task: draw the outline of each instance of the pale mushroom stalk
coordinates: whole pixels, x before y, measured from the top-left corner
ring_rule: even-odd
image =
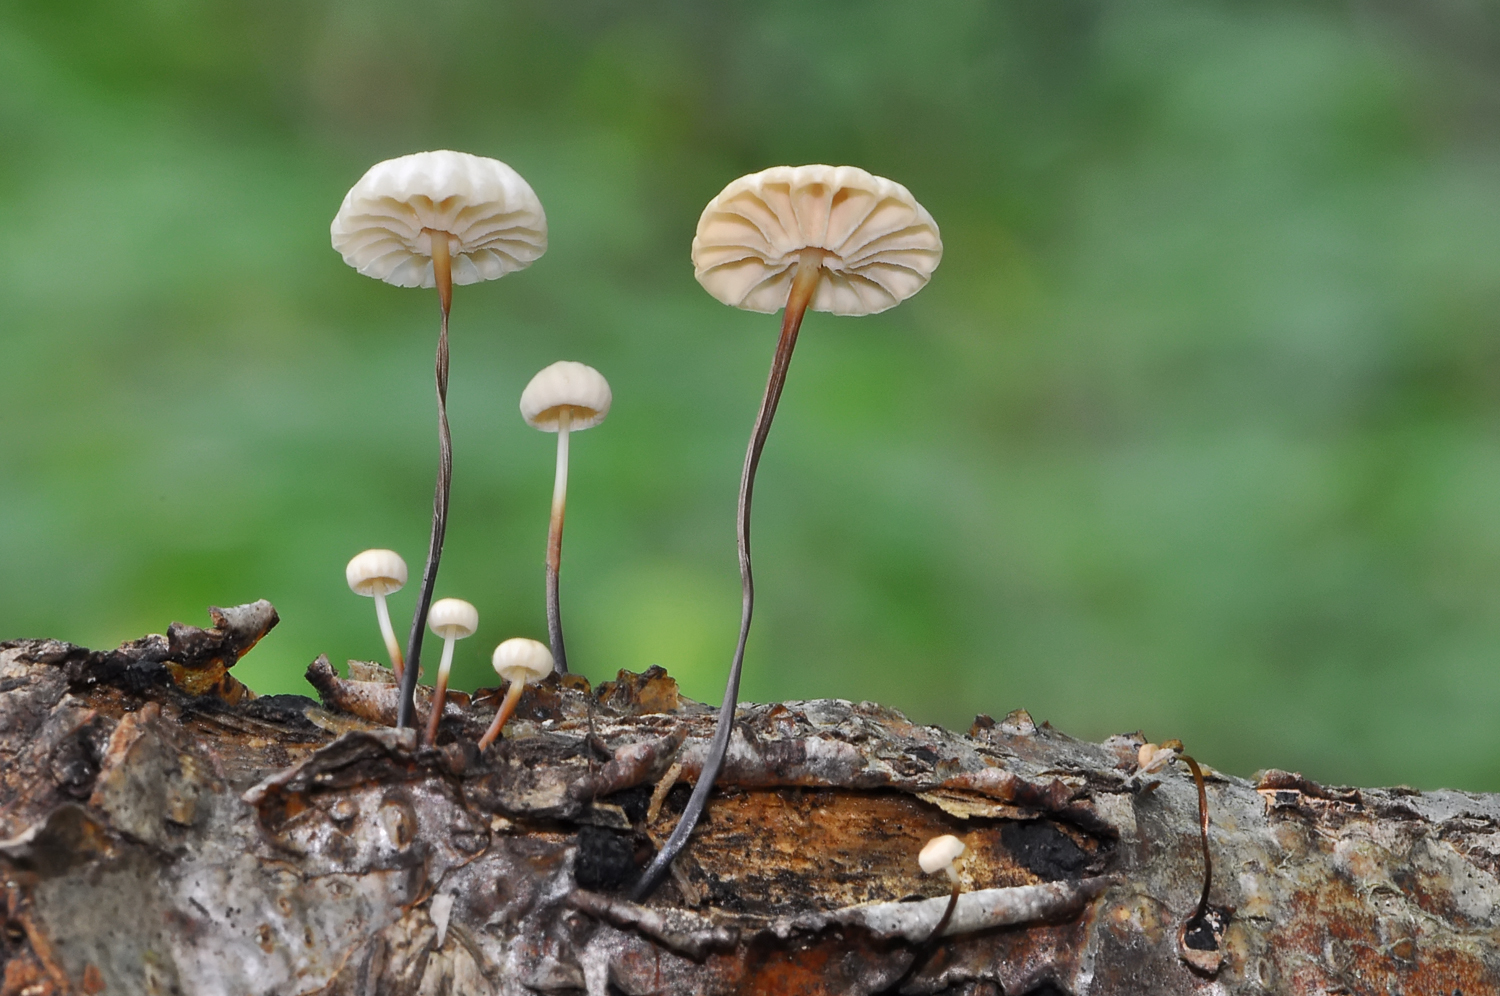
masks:
[[[455,641],[473,635],[478,626],[478,613],[473,605],[460,599],[446,598],[434,604],[429,613],[430,626],[434,633],[444,639],[444,646],[436,679],[432,706],[423,741],[426,746],[435,743],[445,704],[446,692],[453,656]]]
[[[451,436],[446,408],[449,373],[448,325],[452,294],[451,260],[445,232],[430,232],[433,267],[439,296],[441,314],[435,368],[440,450],[440,458],[435,489],[431,536],[408,643],[407,661],[411,664],[402,675],[398,703],[397,728],[411,725],[423,638],[444,542],[452,472]]]
[[[478,743],[478,749],[481,753],[491,745],[499,736],[502,730],[514,712],[525,686],[523,681],[512,681],[509,685],[503,702],[492,723]]]
[[[427,746],[435,743],[439,726],[445,703],[446,692],[453,655],[455,639],[451,636],[445,639],[434,690],[433,702],[429,719],[422,742]]]
[[[546,565],[546,609],[550,643],[556,669],[561,674],[568,673],[567,661],[560,615],[559,580],[567,485],[571,412],[569,406],[563,406],[558,413],[556,472],[550,518]]]
[[[754,592],[750,540],[751,512],[755,475],[783,389],[802,321],[822,273],[823,250],[815,248],[802,249],[789,293],[779,337],[763,399],[754,422],[743,468],[737,507],[738,558],[742,582],[742,620],[723,699],[709,753],[682,816],[660,851],[643,873],[632,894],[635,901],[643,901],[665,877],[673,859],[681,851],[706,806],[709,795],[723,765],[731,735],[741,673],[754,607]]]
[[[377,593],[374,597],[378,620],[382,635],[392,662],[394,673],[398,682],[402,679],[404,664],[404,658],[392,626],[386,598],[384,593]]]

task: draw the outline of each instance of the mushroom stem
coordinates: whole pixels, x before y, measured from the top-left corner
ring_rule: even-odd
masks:
[[[404,659],[391,622],[385,594],[381,592],[377,592],[374,597],[378,620],[383,638],[391,658],[395,676],[398,682],[402,679],[404,664]]]
[[[441,309],[445,319],[451,307],[452,291],[451,262],[447,233],[434,231],[430,233],[431,251],[435,281],[439,295]]]
[[[480,754],[498,738],[503,728],[514,712],[525,685],[524,681],[513,679],[510,683],[505,698],[492,723],[478,743],[478,749]]]
[[[551,650],[557,672],[561,674],[568,673],[560,613],[559,578],[566,499],[571,409],[565,405],[558,411],[557,454],[556,472],[550,519],[546,565],[547,618]]]
[[[446,409],[449,369],[448,323],[451,300],[451,270],[446,236],[441,233],[432,233],[434,271],[437,278],[441,310],[440,330],[435,361],[435,372],[439,430],[440,456],[435,492],[430,544],[408,642],[407,666],[402,676],[398,703],[397,728],[411,726],[423,638],[445,536],[452,468],[451,437]]]
[[[445,637],[444,646],[436,679],[431,711],[423,740],[424,745],[434,745],[445,704],[446,689],[453,657],[455,637]]]
[[[737,530],[739,562],[742,581],[742,621],[724,696],[709,753],[684,812],[669,837],[632,890],[632,900],[642,902],[664,878],[675,856],[681,851],[705,808],[713,785],[722,768],[731,735],[744,654],[753,613],[754,595],[750,543],[750,519],[755,475],[785,381],[802,320],[823,271],[823,250],[810,247],[801,251],[785,308],[780,334],[763,400],[754,423],[743,469],[738,503]]]
[[[1181,758],[1189,767],[1194,777],[1199,801],[1200,831],[1201,843],[1205,868],[1203,890],[1194,913],[1186,921],[1188,926],[1201,921],[1207,912],[1212,879],[1212,864],[1208,838],[1209,820],[1205,781],[1201,770],[1195,759],[1188,755],[1180,754]]]

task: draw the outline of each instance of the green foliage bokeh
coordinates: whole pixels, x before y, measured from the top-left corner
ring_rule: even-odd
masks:
[[[575,438],[563,588],[571,659],[594,680],[663,663],[695,698],[718,702],[739,616],[732,515],[743,449],[773,346],[777,320],[721,307],[694,283],[687,251],[701,206],[733,177],[778,163],[854,163],[906,184],[941,224],[947,255],[929,287],[894,311],[861,320],[809,316],[758,484],[755,529],[759,599],[742,694],[752,700],[828,696],[879,700],[952,727],[1020,706],[1080,737],[1142,727],[1231,772],[1278,765],[1327,780],[1500,790],[1500,159],[1495,22],[1484,5],[1095,3],[490,2],[24,0],[0,8],[0,637],[46,635],[102,647],[257,596],[274,601],[284,622],[238,669],[258,691],[301,691],[309,659],[381,656],[372,607],[344,587],[343,563],[369,545],[399,549],[417,573],[425,551],[436,448],[431,376],[436,300],[357,276],[329,247],[328,224],[346,189],[377,159],[446,147],[505,159],[533,184],[549,214],[552,248],[532,269],[455,294],[451,407],[456,458],[451,524],[438,592],[476,603],[482,630],[457,648],[456,686],[489,684],[488,651],[509,635],[545,636],[542,566],[554,439],[526,428],[515,406],[527,378],[553,359],[581,359],[607,374],[617,399],[607,423]],[[409,613],[415,584],[393,599],[398,618]]]

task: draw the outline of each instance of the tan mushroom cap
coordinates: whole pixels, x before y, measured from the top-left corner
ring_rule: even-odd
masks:
[[[492,657],[492,665],[499,676],[507,680],[530,684],[539,681],[552,672],[554,665],[552,654],[546,645],[528,638],[512,638],[501,643],[495,650]]]
[[[462,599],[452,598],[445,598],[433,603],[429,611],[428,624],[433,633],[445,639],[464,639],[476,633],[478,626],[478,615],[476,607]]]
[[[943,835],[934,838],[927,843],[920,852],[918,862],[924,873],[931,874],[949,867],[966,849],[965,844],[955,836]]]
[[[941,259],[942,245],[936,222],[903,185],[852,166],[777,166],[734,180],[706,206],[691,247],[696,279],[719,301],[747,310],[771,314],[785,306],[800,252],[809,247],[822,249],[824,270],[810,304],[811,310],[851,316],[875,313],[891,308],[923,287]]]
[[[351,559],[346,568],[346,579],[351,589],[357,594],[367,597],[390,594],[400,590],[408,581],[408,570],[404,559],[399,554],[387,549],[370,549],[362,552]]]
[[[463,285],[493,279],[528,266],[547,249],[547,222],[540,202],[526,181],[503,161],[444,150],[411,154],[376,164],[350,189],[331,225],[332,246],[361,273],[401,287],[435,287],[431,242],[433,232],[447,232],[453,284]]]
[[[558,361],[538,372],[524,389],[520,401],[520,411],[528,424],[543,431],[557,432],[559,428],[559,412],[564,407],[570,408],[570,430],[586,429],[601,423],[608,413],[612,400],[612,394],[607,380],[595,369],[585,364],[572,361]]]

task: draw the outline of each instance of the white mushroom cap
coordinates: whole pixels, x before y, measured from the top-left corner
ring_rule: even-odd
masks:
[[[435,287],[431,244],[432,232],[448,232],[453,284],[463,285],[493,279],[531,265],[547,248],[547,224],[540,201],[525,180],[504,162],[447,150],[417,153],[383,161],[370,168],[348,193],[331,225],[332,246],[361,273],[401,287]]]
[[[433,633],[445,639],[463,639],[472,635],[478,628],[478,610],[470,603],[464,600],[455,598],[444,598],[432,604],[429,611],[428,624]]]
[[[408,581],[408,571],[406,563],[400,555],[388,549],[370,549],[362,552],[351,559],[346,568],[346,579],[351,590],[360,595],[368,597],[390,594],[400,590]]]
[[[966,849],[965,844],[955,836],[943,835],[934,838],[927,843],[920,852],[918,862],[924,873],[931,874],[949,867]]]
[[[570,430],[591,428],[603,421],[611,405],[612,395],[608,382],[597,370],[585,364],[572,361],[558,361],[538,372],[524,389],[520,401],[521,414],[528,424],[543,431],[556,432],[559,427],[559,411],[564,406],[570,408]]]
[[[501,643],[495,650],[492,657],[492,665],[499,676],[507,680],[525,683],[534,683],[546,677],[554,668],[553,656],[547,646],[535,640],[524,638],[512,638]]]
[[[697,279],[718,301],[751,311],[770,313],[785,307],[801,250],[810,247],[824,249],[823,270],[809,308],[841,315],[863,315],[889,309],[923,287],[941,259],[942,245],[936,222],[903,185],[852,166],[776,166],[735,180],[711,201],[701,215],[691,250]]]

